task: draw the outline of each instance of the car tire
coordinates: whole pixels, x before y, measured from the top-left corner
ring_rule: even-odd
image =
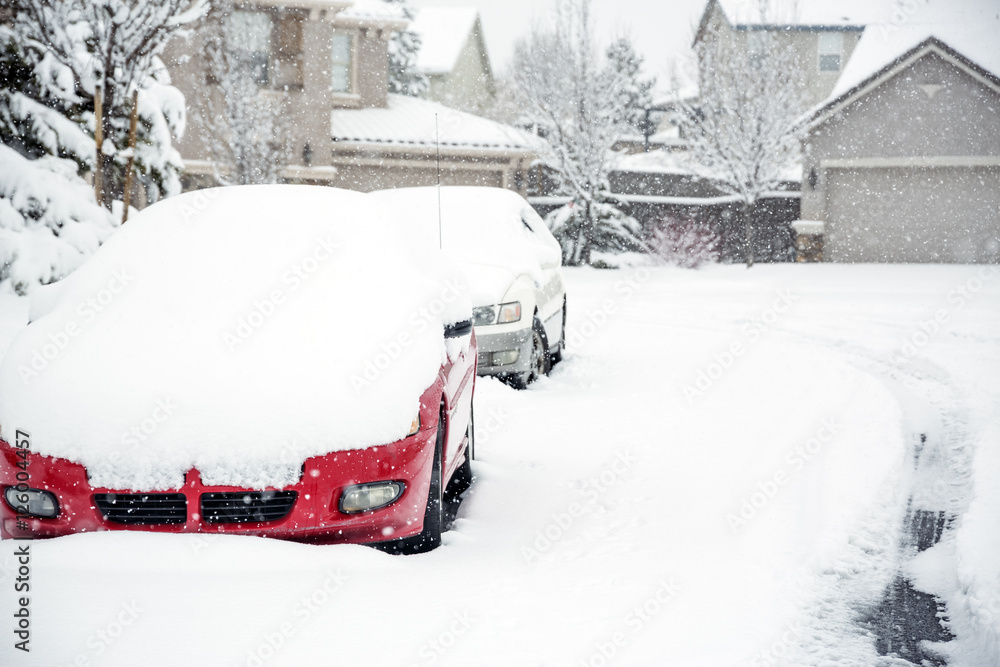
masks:
[[[431,478],[422,532],[414,536],[375,544],[376,548],[394,554],[408,555],[428,552],[440,546],[444,523],[443,470],[443,456],[445,428],[445,414],[443,406],[439,420],[432,465]]]
[[[559,344],[550,355],[550,367],[562,361],[564,351],[566,343],[566,325],[567,305],[565,297],[562,308],[562,318],[560,340]]]
[[[446,494],[452,497],[456,497],[466,491],[472,485],[473,477],[471,462],[474,458],[474,416],[470,410],[470,422],[467,431],[468,444],[464,453],[464,461],[456,470],[446,490]]]
[[[550,369],[549,354],[544,329],[536,316],[532,328],[532,340],[531,357],[528,370],[510,376],[510,383],[516,389],[524,389],[542,375],[547,375]]]

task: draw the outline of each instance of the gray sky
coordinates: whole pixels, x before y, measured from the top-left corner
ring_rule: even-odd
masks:
[[[669,60],[676,55],[688,53],[694,25],[705,5],[707,0],[594,0],[595,22],[599,39],[605,44],[620,34],[628,34],[644,59],[647,73],[659,77],[661,88],[667,81]],[[494,71],[500,72],[505,69],[513,50],[514,42],[526,33],[535,19],[544,17],[546,12],[554,8],[557,0],[411,0],[414,6],[470,6],[479,9]]]

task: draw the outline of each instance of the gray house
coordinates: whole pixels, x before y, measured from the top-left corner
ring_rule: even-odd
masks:
[[[994,263],[1000,261],[1000,57],[996,50],[997,16],[984,15],[978,25],[964,25],[960,31],[947,24],[928,30],[898,28],[891,35],[870,27],[829,99],[808,113],[803,122],[805,133],[801,218],[824,223],[823,260],[838,262],[915,262]]]

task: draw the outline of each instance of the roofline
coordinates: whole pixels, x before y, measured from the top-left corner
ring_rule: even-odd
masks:
[[[738,24],[730,26],[735,30],[744,31],[798,31],[821,32],[863,32],[866,26],[861,24],[819,24],[811,25],[789,24],[765,24]]]
[[[813,32],[862,32],[867,25],[861,24],[816,24],[808,25],[772,23],[742,23],[736,24],[732,23],[721,4],[716,0],[708,0],[702,15],[692,43],[692,48],[700,41],[707,26],[712,5],[717,6],[726,24],[731,30],[742,31],[790,31]]]
[[[725,12],[718,3],[718,0],[708,0],[708,1],[702,14],[691,45],[693,48],[700,41],[705,30],[706,30],[712,6],[717,5],[721,13],[726,24],[731,26]]]
[[[332,138],[335,157],[339,151],[353,151],[370,152],[375,149],[388,153],[404,151],[408,154],[433,160],[435,155],[439,152],[441,156],[463,157],[471,154],[492,157],[521,158],[535,155],[535,151],[528,147],[504,146],[495,145],[493,146],[466,144],[441,144],[439,149],[432,143],[420,143],[396,142],[356,139]]]
[[[863,97],[900,73],[928,54],[935,53],[968,73],[976,79],[1000,93],[1000,79],[960,53],[936,37],[930,36],[893,60],[865,79],[833,100],[806,114],[796,125],[797,129],[811,131],[828,120],[836,113]]]

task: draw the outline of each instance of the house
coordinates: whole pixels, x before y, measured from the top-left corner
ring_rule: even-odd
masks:
[[[801,218],[823,222],[823,260],[838,262],[928,262],[995,263],[1000,261],[1000,49],[996,49],[1000,26],[1000,11],[987,0],[929,1],[927,8],[904,23],[868,26],[833,91],[804,117],[805,149]]]
[[[880,0],[847,0],[839,2],[825,2],[818,0],[806,0],[802,2],[772,2],[768,14],[762,17],[755,9],[757,3],[749,3],[744,0],[708,0],[699,22],[693,42],[695,46],[704,39],[725,39],[737,51],[746,54],[748,66],[753,66],[767,42],[759,37],[764,32],[774,38],[773,43],[791,50],[803,89],[807,108],[825,99],[836,84],[845,65],[849,60],[867,24],[888,21],[892,15],[892,3]]]
[[[320,184],[366,191],[386,187],[435,184],[488,185],[523,190],[526,172],[534,155],[528,137],[514,129],[431,101],[388,94],[388,50],[391,33],[404,29],[409,22],[399,5],[378,0],[257,0],[239,5],[238,20],[252,28],[245,48],[257,72],[258,95],[281,110],[287,145],[287,164],[279,175],[283,182]],[[189,110],[208,97],[221,95],[212,78],[206,76],[206,46],[210,36],[206,21],[190,37],[172,41],[163,58],[175,86],[185,94]],[[189,111],[189,125],[178,147],[186,166],[185,188],[190,189],[215,184],[219,166],[213,159],[210,123]]]
[[[496,85],[477,9],[462,7],[424,7],[417,10],[414,19],[408,29],[421,37],[421,46],[417,54],[417,70],[428,78],[430,88],[425,97],[452,107],[476,113],[481,113],[493,104],[496,93]]]

